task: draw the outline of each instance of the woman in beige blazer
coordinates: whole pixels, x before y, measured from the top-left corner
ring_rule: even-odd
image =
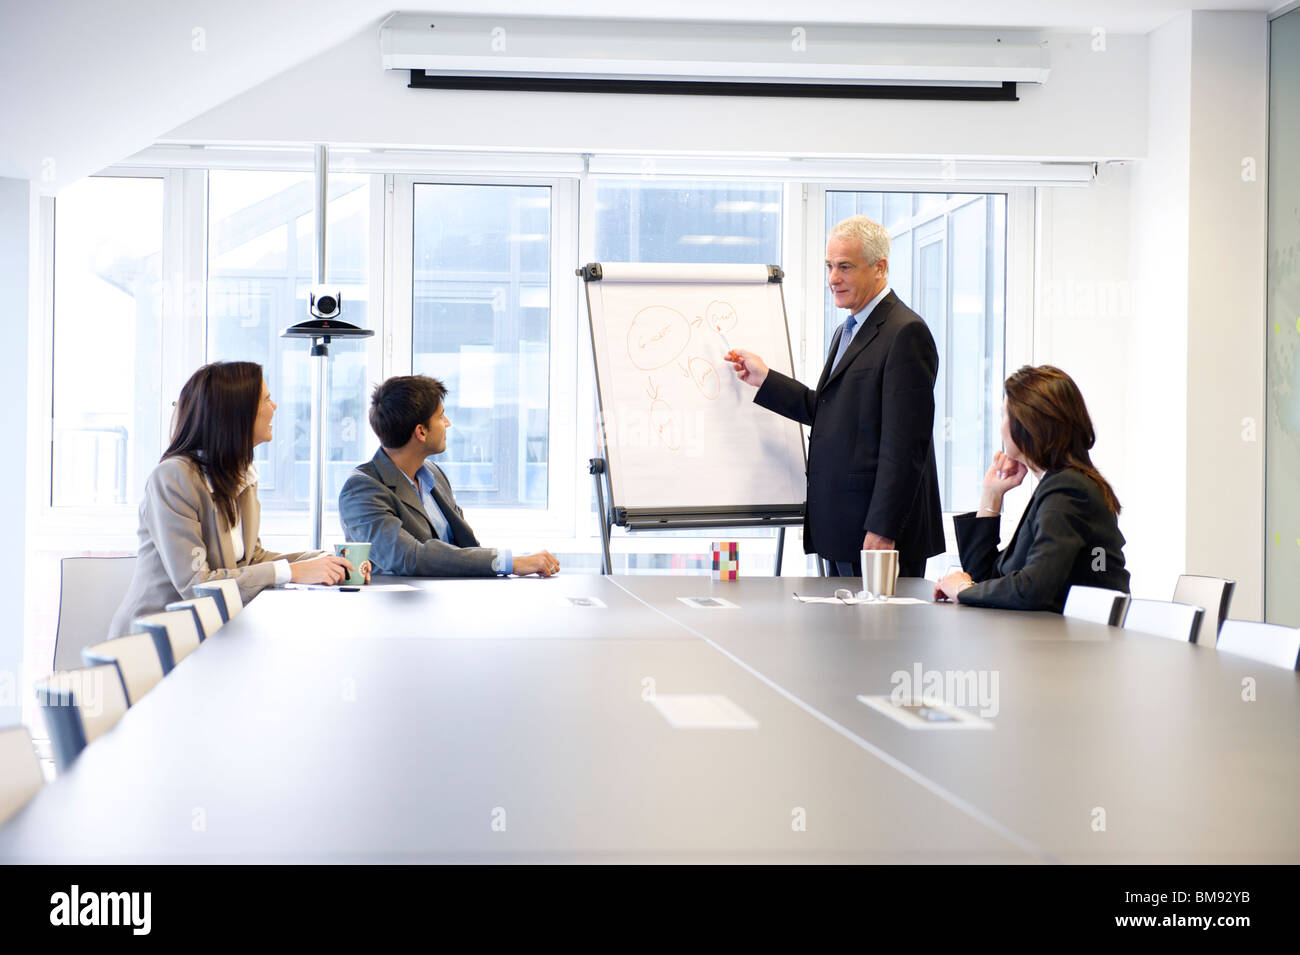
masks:
[[[216,362],[198,369],[182,389],[175,416],[171,444],[147,480],[140,512],[138,559],[131,585],[110,626],[110,638],[128,633],[135,617],[163,610],[168,603],[192,597],[194,585],[223,577],[236,580],[245,603],[265,587],[290,582],[337,584],[345,578],[351,565],[343,558],[318,552],[278,554],[263,550],[259,537],[260,509],[253,458],[254,446],[271,440],[274,405],[259,365],[251,362]]]

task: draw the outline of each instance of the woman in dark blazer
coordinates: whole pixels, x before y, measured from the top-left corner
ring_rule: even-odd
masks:
[[[183,387],[174,418],[171,444],[147,480],[140,513],[138,560],[129,589],[110,626],[110,638],[127,634],[136,617],[163,610],[168,603],[192,597],[194,585],[213,579],[235,579],[245,603],[266,586],[290,582],[336,584],[345,578],[350,565],[344,558],[320,553],[278,554],[263,550],[259,537],[260,507],[257,497],[257,475],[253,465],[254,446],[271,440],[274,408],[260,365],[249,362],[216,362],[200,368]]]
[[[1122,550],[1125,541],[1116,521],[1121,508],[1112,488],[1092,464],[1088,453],[1095,443],[1095,434],[1083,397],[1071,378],[1055,366],[1024,367],[1006,379],[1002,426],[1003,451],[997,452],[984,480],[979,510],[953,517],[963,571],[948,574],[937,583],[934,597],[974,606],[1062,612],[1070,586],[1083,585],[1129,592],[1129,581]],[[1006,492],[1020,485],[1031,471],[1040,481],[1006,550],[998,552],[1002,498]]]

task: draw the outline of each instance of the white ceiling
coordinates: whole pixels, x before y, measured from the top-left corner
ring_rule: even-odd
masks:
[[[0,176],[34,179],[47,192],[137,152],[182,123],[369,28],[393,10],[394,0],[132,0],[126,4],[97,0],[0,0],[0,154]],[[915,0],[909,3],[879,0],[748,0],[743,4],[721,0],[661,0],[652,8],[625,0],[549,0],[545,14],[634,18],[652,11],[655,18],[735,20],[769,21],[797,23],[842,22],[1092,30],[1099,26],[1116,33],[1146,33],[1187,9],[1267,10],[1281,5],[1281,0],[987,0]],[[440,13],[537,15],[537,3],[494,0],[443,0],[433,7]]]

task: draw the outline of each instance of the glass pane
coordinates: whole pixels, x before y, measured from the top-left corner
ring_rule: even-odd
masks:
[[[209,360],[247,360],[262,363],[277,409],[273,441],[258,447],[259,494],[263,510],[305,511],[310,499],[311,388],[314,371],[306,340],[280,338],[283,328],[309,318],[306,294],[314,282],[313,178],[309,173],[212,170],[209,179],[208,298],[207,351]],[[370,176],[330,173],[327,215],[327,284],[342,291],[343,320],[362,327],[368,326]],[[326,436],[326,511],[336,512],[338,492],[351,469],[365,458],[368,396],[365,343],[333,341],[329,347],[330,403]]]
[[[1269,104],[1267,322],[1266,372],[1267,376],[1266,497],[1267,544],[1265,571],[1265,620],[1292,628],[1300,625],[1300,547],[1291,546],[1293,540],[1300,545],[1300,499],[1296,481],[1300,471],[1300,335],[1300,269],[1296,268],[1300,234],[1300,117],[1300,8],[1278,17],[1270,23]],[[1243,323],[1241,330],[1245,334],[1250,325]]]
[[[912,275],[912,237],[907,228],[911,221],[912,193],[867,193],[840,191],[827,191],[826,221],[828,230],[840,221],[853,215],[865,215],[887,226],[891,234],[888,276],[889,285],[902,302],[912,307],[915,298]],[[824,339],[829,350],[834,332],[846,317],[835,308],[828,288],[824,287]]]
[[[932,333],[940,359],[935,389],[935,411],[933,427],[933,439],[937,465],[941,499],[945,510],[952,510],[949,504],[951,486],[949,460],[950,408],[948,397],[953,353],[949,346],[949,324],[947,320],[946,267],[945,257],[946,233],[941,219],[936,228],[914,230],[917,292],[917,313],[926,319]]]
[[[826,195],[826,221],[828,232],[837,223],[855,215],[865,215],[877,222],[881,222],[886,200],[895,198],[895,194],[836,191],[828,191]],[[823,286],[824,339],[829,350],[835,330],[847,317],[836,309],[823,270],[820,280]],[[894,251],[891,247],[890,264],[890,284],[894,284]]]
[[[891,236],[891,254],[889,262],[888,277],[891,288],[902,302],[916,310],[917,294],[913,287],[912,258],[912,232],[907,231]]]
[[[884,193],[885,218],[882,222],[892,233],[907,228],[912,216],[913,195],[909,193]]]
[[[414,188],[414,225],[412,319],[413,371],[438,378],[447,386],[446,413],[451,423],[446,451],[438,459],[463,505],[544,508],[548,502],[551,203],[549,186],[416,184]]]
[[[933,194],[919,193],[914,195],[914,213],[917,217],[935,213],[943,209],[948,197],[946,194]]]
[[[599,179],[596,186],[596,256],[598,261],[634,262],[780,264],[782,193],[781,184],[716,181],[623,180]]]
[[[986,232],[988,225],[984,198],[956,209],[951,218],[952,242],[952,307],[949,355],[961,357],[949,364],[950,391],[949,466],[950,506],[957,512],[976,509],[979,502],[979,490],[984,471],[984,448],[991,446],[992,436],[987,431],[985,389],[988,353],[987,326],[988,301]]]
[[[164,290],[161,280],[164,188],[162,179],[94,177],[64,188],[56,201],[52,505],[125,505],[140,499],[143,480],[159,458],[160,366],[159,338]]]
[[[881,207],[891,233],[889,283],[895,294],[928,322],[939,352],[934,437],[943,506],[949,512],[973,509],[977,505],[979,485],[993,451],[1000,446],[1001,385],[1004,373],[1006,197],[1000,194],[983,196],[928,194],[827,192],[827,228],[849,215]],[[828,349],[833,346],[832,335],[845,316],[826,295],[825,322]],[[912,210],[929,217],[920,222],[912,217]]]

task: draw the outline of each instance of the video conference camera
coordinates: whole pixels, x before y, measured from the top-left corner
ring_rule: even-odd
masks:
[[[334,319],[340,316],[342,309],[342,292],[336,289],[322,286],[312,288],[309,292],[308,306],[311,315],[318,319]]]

